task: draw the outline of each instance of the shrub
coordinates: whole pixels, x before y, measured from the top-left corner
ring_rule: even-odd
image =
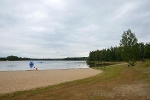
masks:
[[[146,61],[145,63],[145,67],[150,67],[150,61]]]
[[[134,66],[136,61],[134,59],[133,61],[129,61],[129,66]]]

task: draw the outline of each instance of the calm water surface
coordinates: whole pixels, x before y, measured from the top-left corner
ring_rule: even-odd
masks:
[[[57,69],[62,69],[77,68],[89,68],[89,67],[86,63],[85,61],[33,61],[34,63],[34,67],[37,68],[39,69],[37,70],[42,70]],[[30,69],[29,63],[31,62],[29,61],[0,61],[0,71],[10,71],[23,70],[34,70],[32,69],[34,68]]]

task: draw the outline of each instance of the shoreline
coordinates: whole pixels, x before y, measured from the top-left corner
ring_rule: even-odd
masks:
[[[34,69],[30,70],[3,70],[1,71],[0,69],[0,72],[11,72],[24,71],[41,71],[54,70],[64,70],[77,69],[90,69],[88,68],[67,68],[65,69],[49,69],[37,70]]]
[[[58,84],[65,82],[73,81],[75,80],[87,78],[98,74],[102,73],[102,71],[89,68],[74,68],[72,69],[59,69],[41,70],[32,70],[14,71],[0,71],[0,91],[1,89],[0,94],[16,92],[16,91],[20,91],[33,89]]]

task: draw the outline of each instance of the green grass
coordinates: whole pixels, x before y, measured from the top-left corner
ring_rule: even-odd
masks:
[[[127,68],[127,64],[108,66],[104,67],[106,68],[98,67],[93,67],[94,69],[101,70],[104,72],[98,75],[88,78],[59,84],[42,88],[38,88],[34,90],[25,91],[21,91],[9,94],[1,95],[0,96],[0,100],[111,100],[109,99],[116,100],[122,100],[126,98],[126,100],[137,100],[135,99],[142,100],[149,100],[150,98],[150,67],[146,67],[145,64],[148,62],[138,62],[134,65],[136,66],[128,67]]]

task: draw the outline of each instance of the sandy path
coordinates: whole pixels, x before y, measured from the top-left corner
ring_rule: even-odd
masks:
[[[86,78],[91,76],[96,75],[102,72],[103,71],[98,70],[90,69],[92,68],[89,68],[85,69],[75,69],[57,70],[52,70],[34,71],[8,71],[0,72],[0,94],[13,92],[22,90],[26,90],[35,88],[45,86],[57,84],[64,82],[71,81],[75,80],[80,79]]]

